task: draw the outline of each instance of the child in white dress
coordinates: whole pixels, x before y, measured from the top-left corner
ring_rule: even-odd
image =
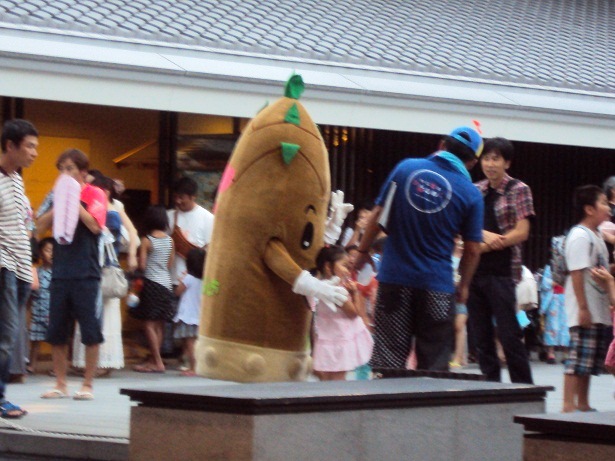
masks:
[[[175,325],[174,332],[174,338],[183,340],[183,356],[187,361],[189,366],[187,370],[182,371],[182,376],[196,376],[195,369],[196,364],[194,348],[198,335],[201,305],[202,280],[205,260],[205,251],[202,249],[191,249],[186,256],[186,264],[187,272],[176,287],[175,294],[180,297],[177,314],[174,318]]]

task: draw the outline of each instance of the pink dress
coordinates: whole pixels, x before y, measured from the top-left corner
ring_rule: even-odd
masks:
[[[371,357],[374,342],[370,333],[360,317],[350,318],[340,309],[335,312],[331,311],[322,301],[313,298],[310,303],[315,311],[313,357],[313,367],[315,371],[332,372],[349,371],[367,363]]]

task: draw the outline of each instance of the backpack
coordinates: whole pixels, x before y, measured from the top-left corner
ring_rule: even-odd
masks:
[[[565,246],[566,234],[555,236],[551,239],[551,256],[550,260],[551,272],[553,282],[562,286],[565,284],[565,280],[568,273],[565,257]]]
[[[552,280],[559,285],[564,286],[566,278],[569,273],[566,262],[565,253],[565,244],[570,231],[576,227],[580,227],[584,229],[589,233],[589,232],[584,226],[575,226],[566,234],[555,236],[551,239],[551,256],[550,263],[552,275]],[[590,247],[590,253],[593,253],[594,237],[590,235],[591,246]]]

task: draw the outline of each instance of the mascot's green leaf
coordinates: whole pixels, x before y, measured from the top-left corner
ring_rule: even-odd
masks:
[[[206,283],[203,284],[202,293],[206,295],[207,296],[211,296],[215,295],[219,293],[220,284],[217,280],[213,280],[209,281],[206,280]]]
[[[300,146],[296,144],[282,142],[281,145],[282,155],[283,159],[286,164],[290,164],[297,154],[300,149]]]
[[[297,74],[293,74],[289,79],[286,84],[285,91],[285,96],[289,98],[295,99],[299,99],[305,88],[304,83],[301,76]]]
[[[289,109],[286,114],[284,120],[285,122],[293,124],[299,126],[300,124],[300,117],[298,108],[296,104],[293,104]]]

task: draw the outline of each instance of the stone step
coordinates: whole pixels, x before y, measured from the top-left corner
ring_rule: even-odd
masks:
[[[77,460],[100,461],[128,461],[128,439],[122,438],[87,436],[43,431],[2,429],[0,433],[0,461],[8,460],[49,461],[57,460],[62,461]]]

